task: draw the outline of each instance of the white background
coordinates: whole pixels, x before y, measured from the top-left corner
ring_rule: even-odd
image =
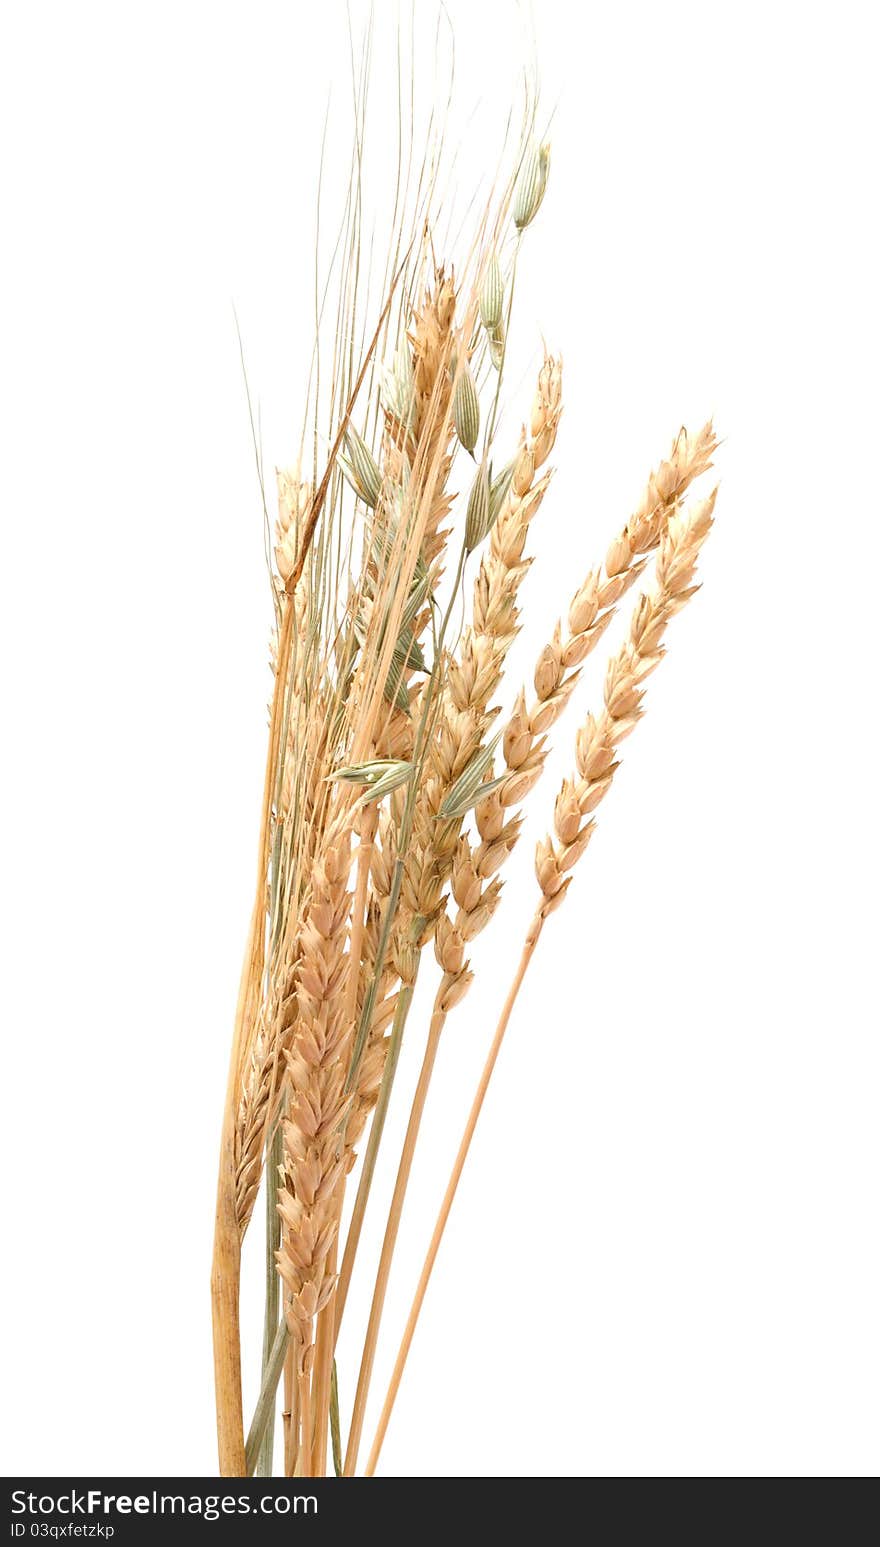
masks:
[[[603,551],[680,424],[718,417],[722,489],[700,597],[670,635],[670,651],[566,909],[549,926],[506,1044],[428,1300],[383,1460],[395,1475],[874,1473],[880,1372],[876,998],[878,411],[875,16],[869,4],[541,4],[533,12],[554,149],[550,189],[525,253],[517,299],[523,413],[541,334],[566,356],[566,408],[555,487],[541,514],[519,679],[577,580]],[[268,623],[259,508],[233,315],[238,310],[269,468],[296,450],[308,349],[314,194],[324,105],[344,147],[350,96],[342,4],[83,4],[8,9],[0,49],[2,139],[3,834],[4,1470],[13,1473],[210,1473],[214,1465],[208,1282],[216,1153],[230,1029],[251,890],[264,745]],[[446,1034],[395,1271],[373,1393],[378,1399],[477,1071],[535,895],[525,844],[501,916],[479,946],[475,989]],[[503,128],[528,33],[514,4],[452,0],[463,179],[488,173],[480,124]],[[561,758],[531,808],[535,836],[602,672],[599,660],[558,738]],[[369,1277],[361,1265],[341,1359],[344,1410],[350,1397]],[[392,101],[389,6],[380,6],[372,102]],[[399,1073],[398,1119],[416,1075],[416,1035]],[[256,1276],[245,1297],[255,1358],[259,1309]],[[420,59],[429,86],[434,48],[426,25]],[[383,1209],[375,1203],[367,1256],[375,1252]],[[390,1147],[376,1197],[388,1197]]]

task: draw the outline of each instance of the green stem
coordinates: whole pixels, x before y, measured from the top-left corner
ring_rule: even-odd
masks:
[[[403,984],[399,991],[379,1093],[372,1121],[340,1271],[336,1297],[336,1333],[337,1337],[345,1307],[355,1257],[360,1237],[396,1072],[405,1024],[415,985],[415,977],[412,984]],[[418,957],[416,957],[416,973],[418,968]]]
[[[334,1471],[337,1477],[341,1477],[343,1473],[343,1463],[341,1439],[337,1367],[335,1357],[332,1364],[331,1385],[330,1424]]]
[[[486,456],[493,439],[500,402],[500,395],[503,375],[507,352],[512,314],[517,268],[523,232],[518,232],[512,265],[510,285],[506,318],[504,324],[504,342],[501,359],[496,374],[496,388],[484,438],[484,456]]]
[[[248,1434],[245,1448],[248,1476],[254,1475],[270,1416],[274,1416],[275,1396],[279,1380],[283,1369],[290,1336],[286,1321],[282,1320],[278,1326],[267,1363],[264,1370],[262,1385]]]

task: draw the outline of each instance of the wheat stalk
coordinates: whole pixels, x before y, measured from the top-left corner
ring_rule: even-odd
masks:
[[[660,544],[654,589],[641,596],[634,611],[626,641],[609,663],[605,681],[603,709],[597,717],[589,716],[576,741],[576,776],[564,781],[554,807],[554,833],[539,843],[536,854],[536,872],[541,894],[478,1086],[418,1283],[368,1461],[366,1475],[374,1473],[432,1271],[487,1090],[515,1002],[547,917],[559,906],[571,881],[570,872],[588,846],[594,827],[594,812],[607,792],[617,767],[616,748],[642,717],[645,680],[663,658],[663,636],[669,622],[695,592],[694,576],[698,556],[712,526],[715,494],[672,517]]]

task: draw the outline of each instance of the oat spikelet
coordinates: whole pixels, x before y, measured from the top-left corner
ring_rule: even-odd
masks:
[[[325,1273],[327,1255],[338,1229],[333,1198],[343,1170],[338,1134],[348,1106],[344,1090],[351,1030],[344,1013],[350,895],[347,888],[351,860],[350,833],[345,816],[332,822],[313,873],[311,900],[302,930],[301,956],[296,977],[296,1025],[291,1048],[286,1052],[288,1105],[283,1125],[283,1177],[278,1195],[283,1234],[277,1260],[284,1287],[284,1310],[301,1370],[309,1369],[314,1319],[332,1291],[332,1278]]]
[[[282,470],[277,471],[278,515],[276,523],[274,552],[278,574],[282,583],[280,591],[293,574],[298,554],[301,533],[314,493],[312,485],[300,478],[298,469]]]

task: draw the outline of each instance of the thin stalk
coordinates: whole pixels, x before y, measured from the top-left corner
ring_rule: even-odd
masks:
[[[235,1181],[232,1107],[228,1102],[223,1134],[217,1196],[211,1282],[216,1414],[220,1476],[236,1477],[246,1475],[243,1424],[239,1295],[241,1246],[235,1203]]]
[[[413,1100],[383,1242],[365,1338],[351,1422],[344,1475],[354,1475],[357,1459],[378,1338],[392,1262],[417,1140],[446,1014],[435,1005],[420,1073]]]
[[[518,263],[523,233],[519,231],[517,236],[512,265],[506,318],[504,324],[504,341],[501,358],[496,374],[496,387],[484,438],[484,455],[488,454],[494,435],[500,402],[500,397],[508,346]]]
[[[260,866],[257,891],[241,975],[227,1085],[221,1141],[211,1276],[212,1324],[215,1377],[215,1401],[220,1476],[246,1476],[241,1371],[240,1290],[241,1235],[237,1212],[235,1150],[238,1088],[241,1052],[254,996],[254,986],[262,971],[264,910],[262,884],[265,868],[276,729],[280,704],[279,676],[275,676],[259,841]],[[289,604],[280,633],[279,651],[291,626],[292,608]]]
[[[328,1419],[331,1393],[331,1373],[333,1358],[335,1319],[333,1308],[333,1294],[319,1316],[317,1326],[314,1371],[313,1407],[314,1413],[314,1437],[312,1447],[312,1476],[324,1476],[326,1472]],[[331,1276],[335,1274],[337,1265],[338,1235],[328,1252],[326,1271]],[[337,1217],[342,1215],[342,1188],[340,1194]],[[329,1309],[330,1315],[325,1314]]]
[[[338,1478],[343,1475],[343,1462],[341,1440],[337,1367],[335,1357],[332,1364],[330,1414],[330,1425],[333,1461],[335,1474]]]
[[[275,1396],[288,1351],[290,1336],[286,1323],[283,1319],[278,1325],[269,1358],[264,1366],[262,1384],[246,1442],[246,1471],[249,1476],[254,1473],[269,1418],[274,1411]],[[290,1417],[289,1411],[284,1414],[286,1428]]]
[[[535,950],[544,922],[540,911],[534,918],[527,934],[522,954],[502,1011],[477,1088],[423,1266],[397,1356],[365,1471],[366,1476],[373,1476],[385,1436],[428,1285],[491,1078],[517,997]]]
[[[299,1423],[300,1433],[297,1458],[294,1472],[296,1476],[311,1476],[311,1377],[308,1369],[303,1368],[298,1373],[299,1407]]]
[[[336,1334],[337,1338],[350,1284],[354,1260],[358,1245],[389,1104],[401,1046],[403,1032],[414,988],[414,984],[402,985],[399,991],[384,1069],[377,1102],[372,1121],[357,1193],[348,1232],[336,1293]]]
[[[286,1420],[284,1460],[284,1475],[291,1478],[295,1473],[299,1449],[299,1387],[294,1375],[293,1350],[288,1348],[284,1363],[285,1416]]]
[[[280,1286],[275,1255],[280,1239],[280,1220],[277,1209],[278,1173],[281,1157],[281,1144],[280,1127],[276,1127],[272,1140],[266,1175],[266,1279],[262,1369],[264,1375],[270,1360],[279,1322],[279,1292]],[[271,1477],[273,1472],[274,1422],[267,1422],[256,1467],[256,1476]]]

